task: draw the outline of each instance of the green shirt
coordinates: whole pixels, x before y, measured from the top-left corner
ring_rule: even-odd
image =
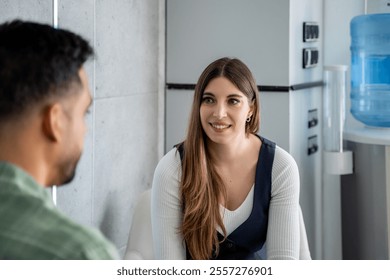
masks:
[[[84,259],[118,259],[118,254],[114,246],[108,241],[103,236],[99,231],[87,228],[77,224],[68,218],[57,209],[53,203],[49,194],[45,188],[37,184],[35,180],[20,168],[5,162],[0,162],[0,259],[41,259],[45,260],[54,259],[59,259],[68,260],[75,259],[79,260]]]

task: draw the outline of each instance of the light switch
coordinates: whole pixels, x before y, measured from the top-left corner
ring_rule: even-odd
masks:
[[[304,48],[302,52],[302,67],[305,68],[315,67],[318,63],[319,57],[319,52],[317,48]]]
[[[317,41],[319,38],[319,27],[318,23],[314,22],[304,22],[303,25],[303,42],[310,42]]]

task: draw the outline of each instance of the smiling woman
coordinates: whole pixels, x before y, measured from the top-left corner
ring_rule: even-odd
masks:
[[[202,126],[206,134],[211,141],[217,143],[227,143],[238,137],[237,141],[241,142],[246,136],[246,132],[245,128],[246,124],[246,119],[250,121],[254,105],[252,101],[249,101],[245,94],[240,91],[234,84],[224,77],[219,77],[210,81],[204,92],[200,109],[200,115]]]
[[[300,252],[299,199],[299,172],[294,159],[285,151],[274,143],[257,134],[259,127],[259,102],[257,86],[251,72],[243,62],[237,59],[222,58],[210,64],[202,73],[196,86],[188,130],[186,140],[167,153],[159,163],[155,171],[152,192],[152,222],[154,246],[157,259],[256,259],[260,257],[259,252],[267,242],[267,259],[299,259]]]

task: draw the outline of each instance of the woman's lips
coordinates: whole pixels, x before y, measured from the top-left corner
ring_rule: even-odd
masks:
[[[223,123],[210,123],[210,125],[214,128],[218,130],[221,130],[229,128],[231,125]]]

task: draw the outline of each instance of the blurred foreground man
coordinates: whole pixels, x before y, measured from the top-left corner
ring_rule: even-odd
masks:
[[[67,184],[74,178],[76,166],[81,156],[86,129],[85,118],[92,101],[87,78],[83,65],[93,53],[91,46],[81,37],[67,30],[55,29],[48,25],[15,20],[0,25],[0,259],[115,259],[119,257],[113,245],[96,230],[83,227],[70,220],[55,207],[46,187]]]

